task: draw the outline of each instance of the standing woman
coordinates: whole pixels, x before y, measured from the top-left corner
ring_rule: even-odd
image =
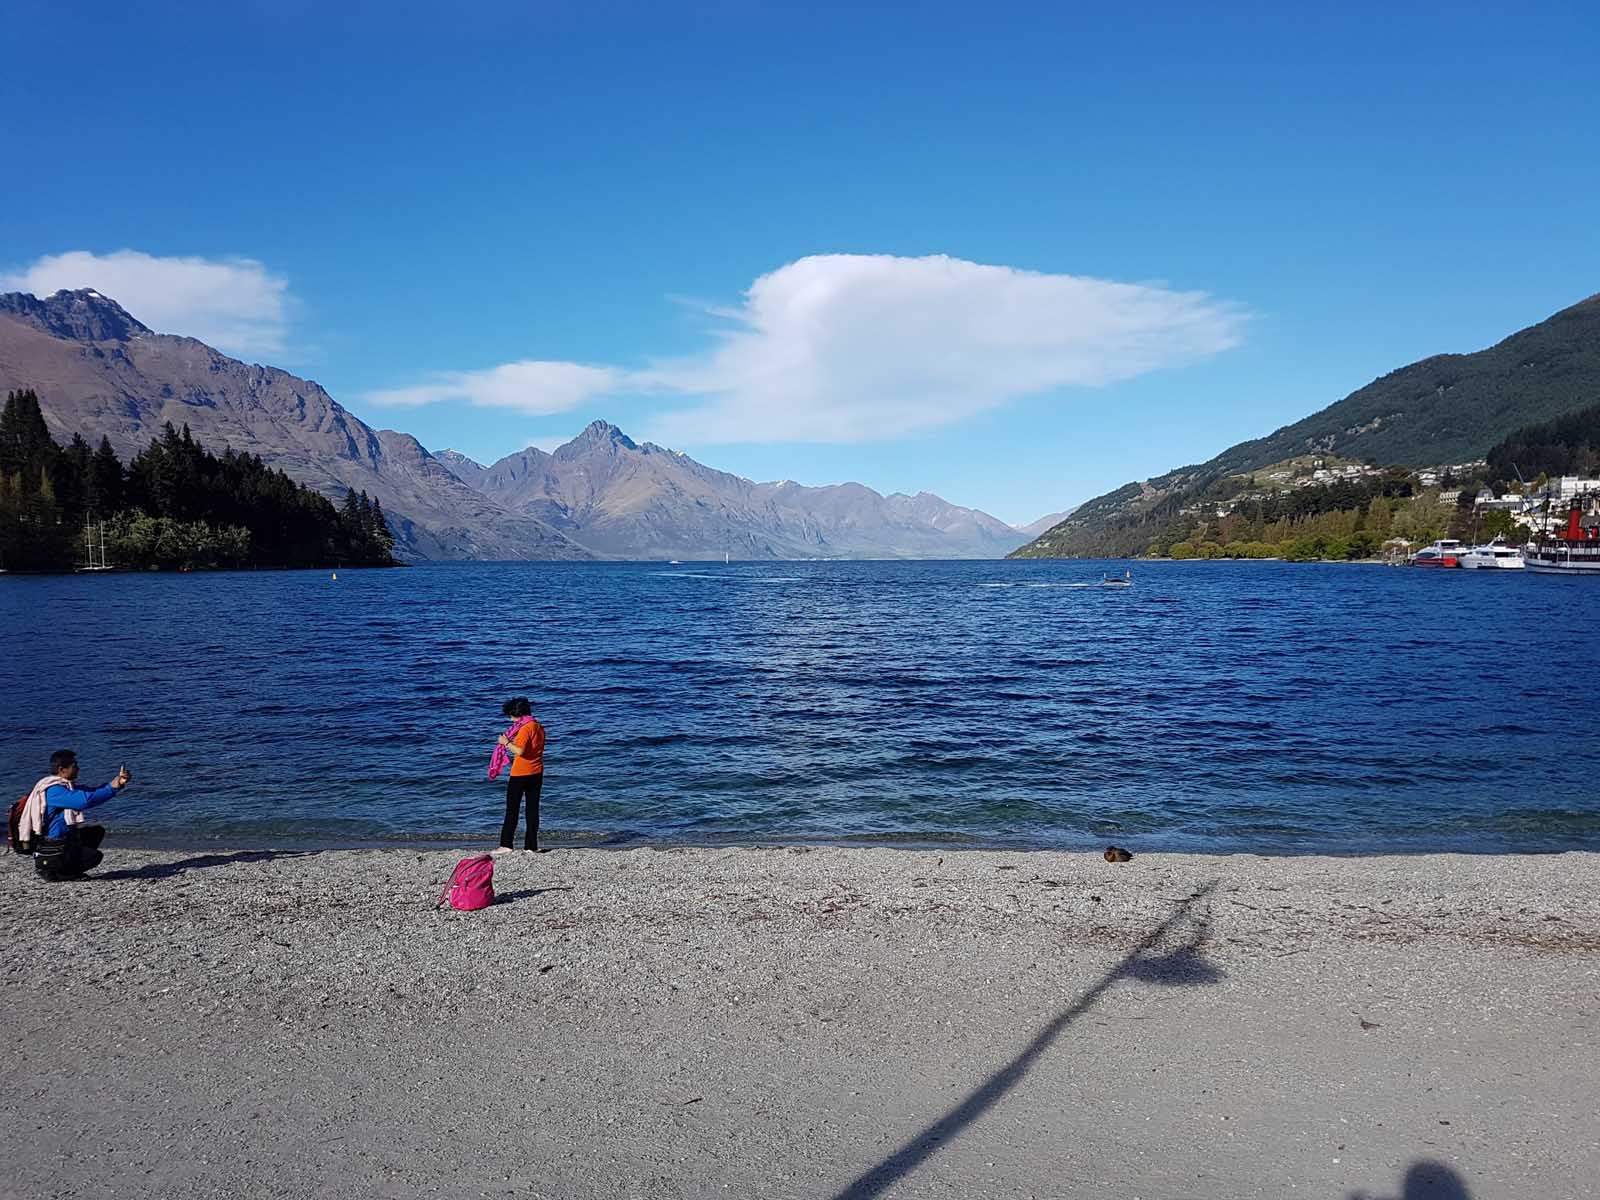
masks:
[[[527,800],[525,850],[536,851],[540,801],[543,779],[543,755],[546,739],[545,728],[531,716],[530,701],[525,697],[518,697],[506,703],[502,712],[515,720],[525,718],[510,736],[502,734],[497,743],[512,759],[506,794],[506,811],[497,854],[512,851],[522,803]]]

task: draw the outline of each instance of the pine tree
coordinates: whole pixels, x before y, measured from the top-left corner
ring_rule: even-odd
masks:
[[[62,521],[76,528],[81,527],[88,517],[92,508],[90,468],[92,453],[88,444],[81,434],[75,434],[66,449],[55,453],[50,469]]]
[[[23,469],[33,463],[51,458],[57,449],[49,433],[36,393],[30,389],[8,393],[4,410],[0,412],[0,473],[11,473]]]
[[[362,514],[358,495],[354,488],[347,488],[340,514],[340,526],[344,542],[353,554],[361,536],[362,524]]]
[[[0,476],[9,476],[21,469],[22,463],[20,448],[18,402],[16,391],[8,391],[3,409],[0,413]]]
[[[374,498],[372,506],[373,526],[373,552],[371,562],[388,562],[392,557],[394,538],[378,499]]]
[[[96,515],[103,518],[121,510],[124,504],[124,470],[107,437],[103,435],[99,447],[94,453],[89,466],[91,504]]]

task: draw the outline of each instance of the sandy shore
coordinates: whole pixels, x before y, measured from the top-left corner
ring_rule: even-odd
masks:
[[[495,907],[467,915],[432,908],[456,854],[399,850],[215,854],[115,850],[96,879],[53,887],[35,879],[27,859],[0,860],[8,901],[0,945],[8,1035],[0,1103],[0,1194],[22,1196],[1034,1197],[1558,1198],[1600,1194],[1600,855],[1330,859],[1142,855],[1120,867],[1080,854],[818,849],[571,850],[500,860]]]

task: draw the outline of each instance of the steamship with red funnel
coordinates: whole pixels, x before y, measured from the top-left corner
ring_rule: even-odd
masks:
[[[1572,501],[1564,530],[1544,535],[1529,543],[1524,552],[1527,571],[1556,574],[1600,574],[1600,519],[1592,518],[1585,524],[1584,504],[1580,498]]]

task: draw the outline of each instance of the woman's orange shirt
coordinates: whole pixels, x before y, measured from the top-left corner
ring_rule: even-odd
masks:
[[[543,773],[543,754],[547,733],[538,721],[532,720],[518,731],[510,741],[521,752],[513,757],[510,776],[525,776]]]

